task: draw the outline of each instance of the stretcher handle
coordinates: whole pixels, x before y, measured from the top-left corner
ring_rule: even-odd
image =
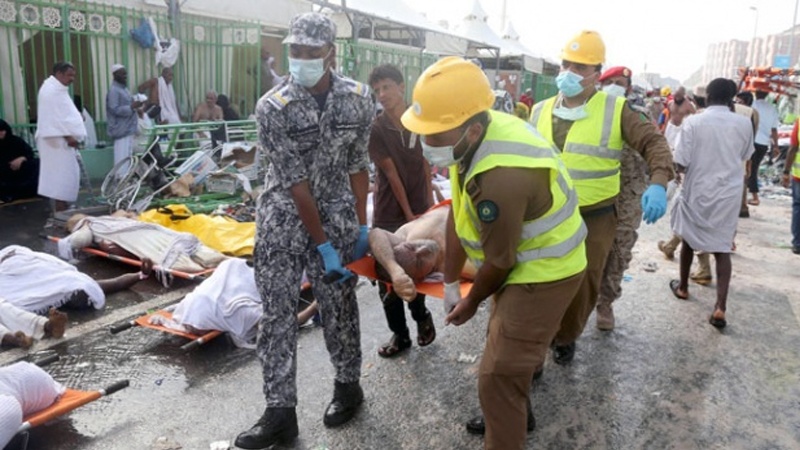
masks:
[[[121,380],[114,383],[103,389],[104,395],[110,395],[125,388],[129,387],[130,382],[126,379],[127,380]]]
[[[52,355],[51,355],[35,361],[33,361],[33,364],[40,367],[44,367],[50,364],[59,360],[60,356],[58,354],[54,354]]]
[[[187,343],[180,347],[181,350],[186,352],[198,347],[204,342],[201,338],[198,338]]]
[[[124,323],[113,326],[109,329],[111,334],[117,334],[121,332],[129,329],[136,325],[136,321],[129,321]]]

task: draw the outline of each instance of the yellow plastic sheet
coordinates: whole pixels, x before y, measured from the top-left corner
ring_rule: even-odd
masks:
[[[211,216],[203,214],[193,214],[184,204],[176,204],[143,212],[139,217],[140,221],[159,224],[165,227],[176,231],[190,233],[196,236],[204,244],[227,255],[236,256],[249,256],[253,254],[255,230],[255,222],[238,222],[232,218],[221,216]]]

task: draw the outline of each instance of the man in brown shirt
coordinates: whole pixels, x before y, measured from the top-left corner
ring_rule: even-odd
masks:
[[[400,122],[400,117],[407,107],[404,97],[405,87],[402,74],[396,67],[387,64],[376,67],[369,76],[369,84],[384,109],[383,113],[375,119],[372,126],[368,148],[370,157],[375,165],[376,177],[376,190],[374,194],[374,227],[386,230],[392,233],[406,223],[425,212],[432,204],[430,168],[422,153],[418,135],[405,129]],[[393,334],[389,341],[378,349],[378,354],[383,357],[394,357],[412,345],[403,308],[403,300],[393,291],[388,290],[384,283],[379,283],[379,294],[382,301],[388,325]],[[412,316],[417,323],[418,334],[417,343],[421,346],[429,345],[435,338],[435,329],[431,315],[425,304],[425,296],[421,294],[407,304]]]
[[[485,432],[485,449],[521,450],[525,447],[526,433],[535,427],[528,392],[533,372],[544,362],[548,347],[573,296],[581,284],[586,264],[584,241],[586,230],[577,211],[577,197],[566,169],[550,144],[519,118],[490,110],[494,102],[488,79],[476,65],[459,57],[447,57],[430,66],[421,76],[414,89],[414,104],[402,116],[404,126],[423,135],[423,152],[430,161],[440,167],[449,166],[453,191],[453,205],[447,223],[445,253],[445,302],[455,298],[454,307],[445,320],[458,326],[470,321],[485,298],[493,297],[486,343],[479,370],[479,399],[486,419],[478,418],[467,423],[467,430],[474,433]],[[462,299],[458,279],[468,256],[479,268],[469,293]]]

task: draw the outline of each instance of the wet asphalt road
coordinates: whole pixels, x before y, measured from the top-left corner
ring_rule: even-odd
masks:
[[[800,259],[788,250],[789,203],[785,195],[767,196],[749,219],[740,221],[729,304],[728,327],[722,334],[706,323],[714,302],[714,287],[690,286],[690,301],[675,300],[666,284],[677,275],[678,262],[665,260],[655,249],[655,241],[668,237],[668,220],[642,227],[622,299],[616,302],[617,330],[603,334],[591,325],[578,342],[577,358],[566,368],[547,362],[544,375],[531,392],[538,428],[530,435],[528,448],[799,449],[800,445],[800,297],[797,288]],[[224,336],[188,354],[178,349],[184,340],[140,328],[110,336],[105,326],[165,301],[174,300],[191,286],[182,286],[174,293],[148,280],[130,292],[110,296],[107,311],[71,313],[75,326],[63,342],[39,342],[29,358],[57,353],[62,357],[47,370],[66,386],[88,389],[103,386],[120,379],[130,379],[132,386],[31,432],[31,449],[209,449],[212,442],[229,440],[256,420],[263,409],[259,365],[253,351],[234,348]],[[375,287],[362,281],[358,291],[362,329],[364,408],[354,421],[338,430],[325,429],[320,420],[332,392],[333,373],[319,328],[301,330],[298,367],[300,436],[293,449],[479,449],[483,440],[464,433],[463,422],[479,411],[475,373],[483,345],[487,314],[485,307],[464,327],[443,327],[443,313],[438,299],[428,299],[438,327],[438,340],[424,350],[416,347],[395,360],[382,360],[375,351],[389,337]],[[36,213],[9,211],[0,207],[1,243],[42,242],[26,237],[34,227]],[[81,268],[95,275],[117,275],[128,268],[94,259],[81,262]],[[0,352],[0,364],[26,356],[21,351]],[[10,221],[28,230],[6,232]]]

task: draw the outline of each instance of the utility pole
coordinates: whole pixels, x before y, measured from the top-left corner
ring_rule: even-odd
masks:
[[[789,44],[788,48],[789,62],[790,68],[794,68],[796,64],[793,57],[793,44],[796,24],[797,22],[798,7],[798,3],[800,3],[800,0],[796,0],[793,18],[793,23],[790,32]]]
[[[507,15],[507,0],[503,0],[502,4],[501,21],[501,33],[505,31]]]

